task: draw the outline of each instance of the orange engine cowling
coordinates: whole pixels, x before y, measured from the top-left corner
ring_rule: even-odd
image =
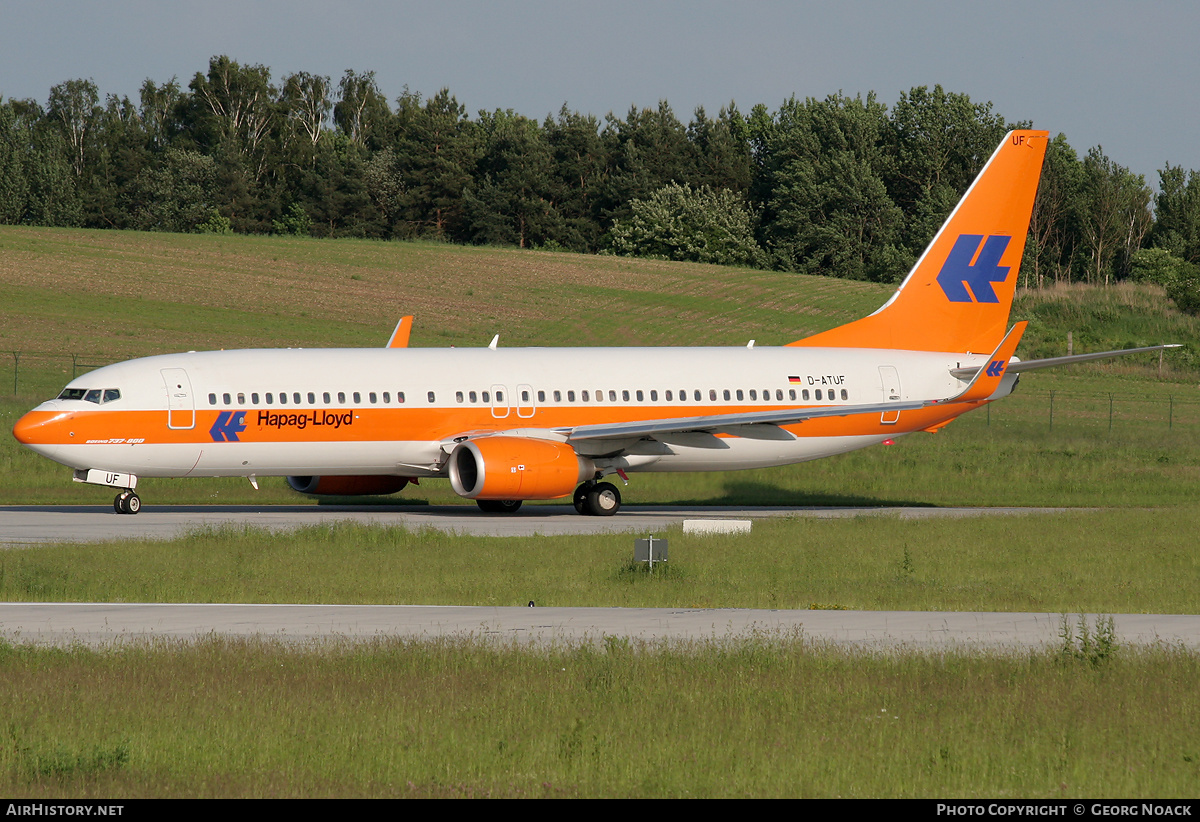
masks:
[[[506,436],[494,436],[461,442],[450,455],[449,476],[454,491],[465,498],[491,500],[554,499],[570,495],[578,484],[594,476],[595,467],[591,460],[578,456],[569,445],[555,441]]]
[[[359,476],[290,476],[286,478],[288,484],[293,490],[310,495],[360,496],[365,495],[385,495],[401,491],[408,483],[410,478],[387,475],[361,475]]]

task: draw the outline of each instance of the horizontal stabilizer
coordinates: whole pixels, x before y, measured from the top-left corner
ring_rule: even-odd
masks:
[[[976,369],[969,385],[958,395],[952,398],[952,402],[974,402],[988,399],[996,392],[1005,373],[1011,369],[1010,361],[1027,326],[1028,322],[1019,322],[1007,333],[997,348],[989,358],[986,366]]]
[[[1159,351],[1181,347],[1181,344],[1165,344],[1160,345],[1075,355],[1009,363],[1006,373],[1018,373],[1096,360],[1113,358],[1127,355]],[[950,370],[951,375],[959,379],[970,379],[981,370],[981,367],[972,366]]]

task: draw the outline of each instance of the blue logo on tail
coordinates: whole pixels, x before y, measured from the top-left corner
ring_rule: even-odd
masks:
[[[999,262],[1011,238],[1007,236],[995,235],[988,237],[974,264],[971,262],[984,239],[982,235],[962,234],[956,241],[936,279],[949,300],[955,302],[999,303],[999,300],[991,284],[1004,282],[1010,270],[1009,266],[1000,266]]]
[[[217,418],[209,432],[214,442],[239,442],[238,434],[246,429],[246,425],[244,420],[245,412],[228,411],[219,413]]]
[[[998,377],[1003,375],[1007,362],[1001,360],[997,360],[989,363],[986,369],[986,376],[991,377]]]

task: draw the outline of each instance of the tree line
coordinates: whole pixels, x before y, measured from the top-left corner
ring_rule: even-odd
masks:
[[[406,88],[392,101],[383,94],[373,72],[346,71],[338,81],[301,71],[273,81],[270,69],[217,56],[188,83],[144,81],[137,100],[100,93],[93,80],[73,79],[52,87],[47,101],[0,99],[0,223],[144,230],[303,234],[319,237],[419,238],[707,261],[887,282],[903,277],[1008,129],[1029,124],[1006,122],[991,106],[939,87],[913,87],[890,109],[871,94],[787,100],[773,112],[760,103],[743,113],[733,101],[713,116],[698,107],[685,125],[666,102],[601,119],[563,107],[540,122],[506,109],[470,115],[447,89],[427,98]],[[1194,171],[1165,167],[1156,197],[1143,179],[1093,147],[1081,157],[1060,133],[1049,145],[1021,275],[1023,285],[1149,279],[1165,283],[1193,277],[1200,259],[1200,184]]]

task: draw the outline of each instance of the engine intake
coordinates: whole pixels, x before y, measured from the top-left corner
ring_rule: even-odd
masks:
[[[578,484],[595,475],[595,467],[591,460],[577,455],[571,446],[560,442],[522,437],[494,436],[461,442],[450,454],[449,477],[454,491],[464,498],[482,500],[509,500],[554,499],[570,495]]]

